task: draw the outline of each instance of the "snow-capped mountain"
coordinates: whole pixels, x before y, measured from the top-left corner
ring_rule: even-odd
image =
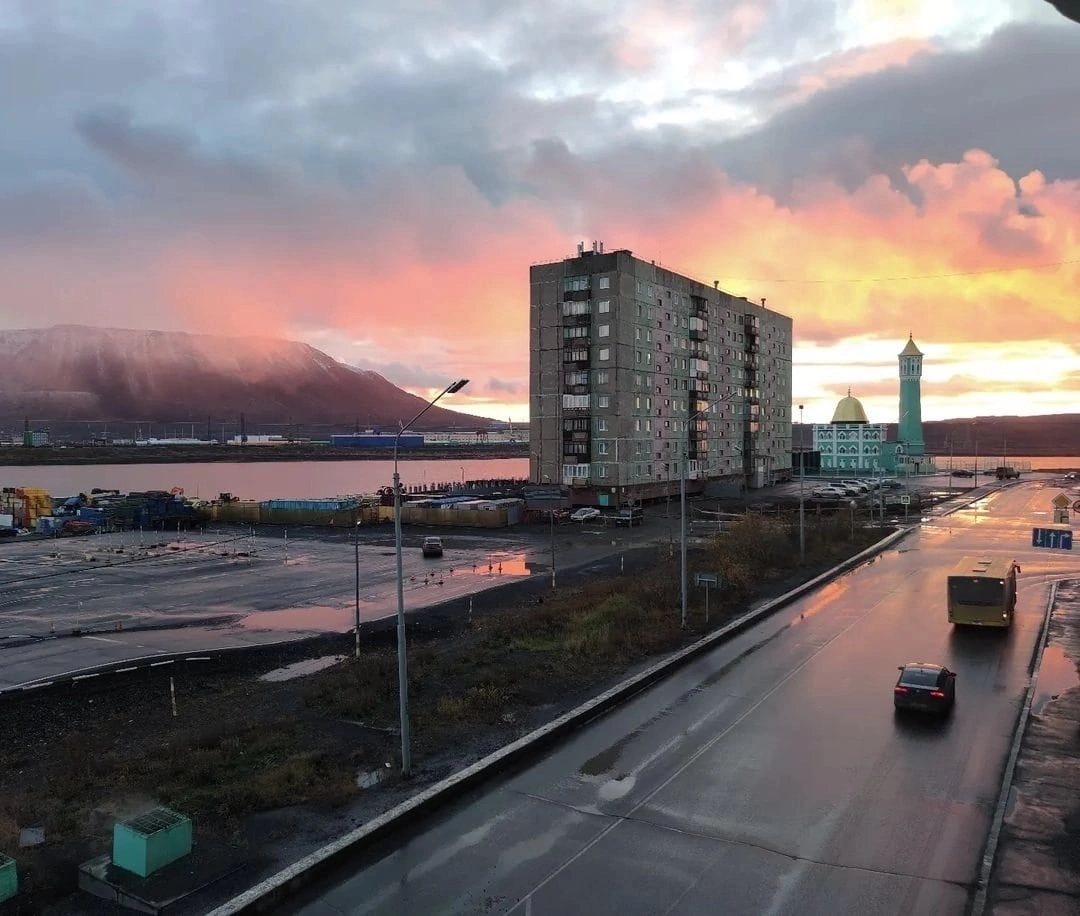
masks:
[[[376,372],[352,368],[305,344],[286,340],[62,325],[49,328],[0,331],[0,425],[21,425],[26,418],[38,425],[76,420],[171,422],[209,417],[234,419],[243,413],[249,424],[330,423],[391,428],[422,410],[425,401],[400,389]],[[433,406],[424,416],[420,427],[488,427],[492,421]]]

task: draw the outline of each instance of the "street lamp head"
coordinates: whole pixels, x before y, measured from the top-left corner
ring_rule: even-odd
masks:
[[[452,394],[457,392],[462,389],[469,383],[469,379],[459,379],[451,384],[447,389],[446,394]]]

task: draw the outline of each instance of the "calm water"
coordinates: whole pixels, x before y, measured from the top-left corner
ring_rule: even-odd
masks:
[[[125,491],[183,488],[187,495],[211,499],[226,491],[242,499],[263,500],[272,498],[303,499],[372,492],[392,481],[393,461],[361,461],[281,462],[0,467],[0,487],[42,487],[55,496],[70,495],[96,487]],[[529,474],[528,458],[460,460],[401,460],[398,468],[406,486],[490,479],[525,478]],[[1028,458],[1010,456],[1009,461],[1034,470],[1053,468],[1080,468],[1080,457]],[[952,467],[974,467],[974,457],[952,456]],[[993,470],[1000,458],[979,456],[980,471]],[[939,459],[939,469],[948,469],[950,458]]]
[[[209,499],[227,491],[242,499],[263,500],[274,498],[300,499],[375,492],[379,487],[391,485],[393,470],[393,460],[349,461],[151,464],[147,465],[105,465],[0,467],[0,487],[42,487],[55,497],[87,491],[94,487],[130,491],[183,489],[186,495]],[[400,460],[399,467],[402,483],[407,486],[490,479],[525,478],[529,472],[529,458],[463,460]]]

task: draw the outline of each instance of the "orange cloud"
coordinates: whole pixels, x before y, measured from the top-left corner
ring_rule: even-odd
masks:
[[[796,397],[829,400],[870,336],[898,349],[910,329],[928,354],[935,345],[963,349],[1011,341],[1012,355],[1000,352],[965,367],[964,406],[948,412],[948,380],[940,380],[935,409],[952,415],[991,411],[1002,399],[992,383],[1011,376],[1030,384],[1031,365],[1040,365],[1042,391],[1023,390],[1027,413],[1061,401],[1055,390],[1075,376],[1080,313],[1074,298],[1080,276],[1080,181],[1048,181],[1037,171],[1016,178],[1003,171],[988,152],[973,150],[954,163],[915,162],[893,180],[878,174],[851,191],[826,181],[802,185],[784,203],[751,186],[734,183],[703,155],[675,155],[662,165],[634,157],[591,165],[565,152],[536,159],[522,175],[535,192],[496,204],[481,196],[458,170],[386,177],[374,194],[296,194],[258,220],[238,210],[181,233],[151,225],[140,236],[95,252],[66,241],[59,250],[45,242],[0,253],[0,269],[10,301],[33,303],[29,324],[76,320],[135,327],[164,327],[225,334],[273,334],[303,339],[355,365],[410,367],[392,380],[418,391],[460,375],[474,379],[461,402],[519,405],[515,417],[524,417],[528,376],[529,264],[569,256],[579,239],[603,239],[609,251],[619,246],[737,294],[760,299],[796,320]],[[799,367],[799,351],[811,343],[830,349],[832,365]],[[861,373],[867,382],[895,378],[895,358],[890,348],[877,369]],[[986,378],[987,396],[981,407],[971,380]],[[63,277],[47,266],[64,263]],[[1064,342],[1052,352],[1046,341]]]
[[[893,68],[907,66],[918,55],[936,51],[935,45],[929,40],[918,38],[902,38],[868,47],[856,48],[828,56],[815,70],[799,76],[795,99],[801,101],[816,93],[860,77]]]

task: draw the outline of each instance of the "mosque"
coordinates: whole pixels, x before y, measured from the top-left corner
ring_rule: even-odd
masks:
[[[871,424],[860,401],[849,393],[838,402],[831,423],[813,425],[813,447],[820,455],[821,471],[844,471],[852,473],[917,474],[933,473],[936,469],[934,458],[925,454],[921,415],[921,381],[923,356],[910,335],[908,342],[899,354],[899,418],[896,440],[888,440],[888,423]]]

